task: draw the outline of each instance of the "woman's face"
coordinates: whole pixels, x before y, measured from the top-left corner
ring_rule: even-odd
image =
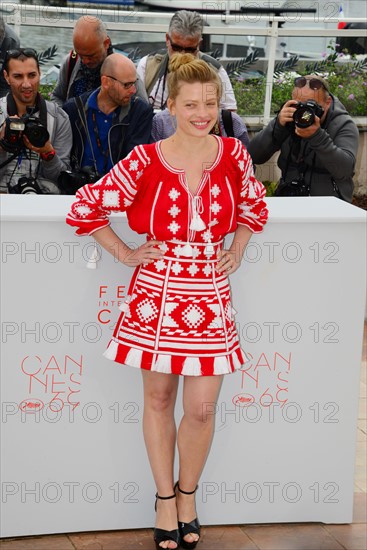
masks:
[[[168,99],[168,105],[171,115],[176,116],[177,131],[182,132],[192,137],[206,136],[214,126],[218,118],[218,108],[217,89],[215,83],[204,83],[196,82],[194,83],[182,83],[179,89],[179,92],[175,100]]]

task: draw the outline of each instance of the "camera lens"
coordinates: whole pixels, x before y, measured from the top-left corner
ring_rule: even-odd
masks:
[[[24,133],[27,137],[32,145],[36,147],[43,147],[49,139],[49,134],[47,130],[40,122],[36,121],[28,121],[25,128]]]
[[[298,127],[302,128],[306,128],[310,126],[314,123],[315,117],[314,111],[308,107],[301,107],[295,110],[293,117],[295,123]]]
[[[37,182],[34,178],[25,177],[21,177],[18,181],[17,188],[17,193],[20,194],[40,194],[41,190]]]

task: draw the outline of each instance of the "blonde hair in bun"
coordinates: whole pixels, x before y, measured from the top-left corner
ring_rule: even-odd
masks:
[[[168,70],[170,71],[167,78],[168,96],[171,100],[175,100],[179,92],[180,86],[183,83],[194,83],[198,82],[203,83],[212,83],[216,86],[217,93],[218,105],[222,92],[222,84],[219,76],[216,70],[208,63],[188,53],[181,54],[176,52],[170,59]]]

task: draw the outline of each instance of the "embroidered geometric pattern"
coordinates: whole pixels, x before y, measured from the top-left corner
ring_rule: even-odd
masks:
[[[179,196],[180,196],[180,192],[173,188],[169,193],[169,197],[174,201],[176,201]]]
[[[220,193],[220,189],[218,185],[216,184],[212,187],[211,192],[211,194],[216,198]]]
[[[103,198],[102,203],[104,207],[118,207],[120,203],[119,195],[118,191],[109,190],[105,190],[103,193]]]
[[[91,208],[85,205],[77,205],[75,208],[75,209],[81,218],[83,218],[87,216],[87,215],[91,213]]]
[[[175,222],[171,222],[169,226],[168,227],[173,234],[176,234],[179,229],[180,229],[180,225],[179,225]]]
[[[265,200],[265,188],[254,177],[251,159],[239,139],[215,137],[218,147],[217,159],[206,169],[194,200],[182,173],[174,170],[166,163],[161,150],[161,142],[136,146],[129,155],[117,163],[110,172],[96,183],[83,186],[77,192],[66,222],[77,228],[77,235],[89,235],[109,224],[109,212],[125,212],[132,230],[158,242],[164,257],[136,268],[128,292],[131,299],[121,305],[121,314],[105,356],[120,363],[154,371],[194,376],[209,376],[229,373],[241,367],[247,359],[241,349],[233,315],[228,275],[216,271],[217,257],[226,234],[234,232],[238,224],[243,224],[254,232],[261,232],[268,215]],[[196,210],[197,226],[190,228]]]
[[[201,324],[205,317],[205,314],[203,310],[195,305],[191,305],[183,311],[182,316],[183,319],[187,324],[190,328],[195,328],[199,325]]]
[[[211,210],[214,214],[218,214],[218,213],[221,209],[222,208],[215,200],[211,206]]]
[[[157,317],[158,309],[152,300],[146,299],[139,303],[139,304],[136,309],[138,315],[141,320],[145,322],[149,322]]]
[[[188,267],[188,271],[193,278],[199,271],[199,268],[197,264],[193,263]]]
[[[166,264],[164,260],[163,259],[161,260],[157,260],[155,263],[156,270],[159,272],[165,269],[166,268]]]
[[[180,209],[175,205],[171,207],[168,211],[171,215],[172,217],[176,217],[180,212]]]
[[[132,360],[127,361],[127,356],[131,348],[137,349],[142,356],[138,366],[163,372],[172,372],[176,374],[199,375],[225,374],[231,372],[242,365],[246,359],[240,348],[235,325],[224,313],[230,303],[230,290],[227,276],[218,273],[215,269],[216,260],[204,262],[204,245],[200,247],[198,258],[194,262],[192,258],[182,259],[178,262],[173,251],[177,243],[166,241],[168,248],[164,258],[166,265],[165,273],[158,273],[154,264],[148,264],[139,268],[128,292],[132,297],[129,304],[130,318],[123,312],[115,330],[113,340],[117,345],[115,352],[107,350],[106,356],[112,355],[116,361],[137,366]],[[192,370],[184,366],[186,358],[197,357],[201,368]],[[216,291],[203,272],[208,265],[212,274],[215,273],[216,283]],[[199,271],[194,278],[188,274],[193,265]],[[222,369],[215,360],[218,354],[223,357]],[[218,244],[214,244],[215,254],[218,250]],[[162,358],[158,362],[157,354]]]

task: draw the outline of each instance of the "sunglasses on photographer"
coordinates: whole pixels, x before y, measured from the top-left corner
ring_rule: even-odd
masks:
[[[16,59],[22,55],[26,57],[32,57],[36,59],[37,59],[37,51],[31,48],[18,48],[20,49],[15,49],[7,50],[5,60],[10,59]]]
[[[182,52],[194,54],[198,51],[199,47],[199,45],[198,45],[195,47],[184,47],[180,45],[173,42],[172,43],[172,39],[168,36],[168,38],[171,47],[174,52]]]
[[[308,83],[310,89],[315,90],[319,90],[322,88],[327,91],[328,91],[324,83],[320,80],[315,78],[298,77],[294,79],[294,83],[295,87],[299,88],[303,88]]]

